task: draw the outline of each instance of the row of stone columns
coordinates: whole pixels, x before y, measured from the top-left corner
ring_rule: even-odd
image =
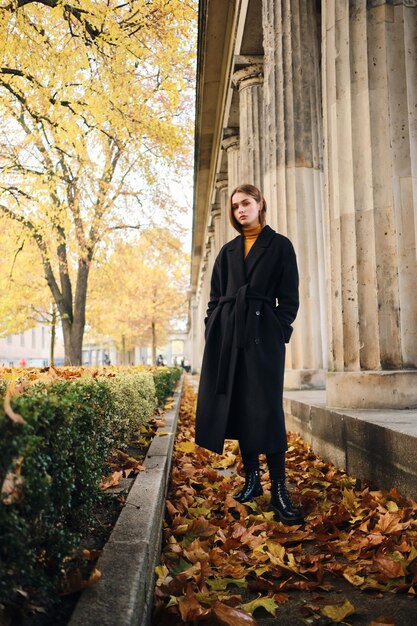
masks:
[[[237,69],[231,79],[239,94],[239,128],[222,141],[227,157],[227,175],[219,177],[209,226],[213,230],[205,268],[208,272],[215,254],[224,243],[236,235],[228,221],[227,196],[240,183],[249,181],[262,189],[267,199],[270,225],[293,240],[300,269],[300,311],[287,358],[286,385],[291,388],[322,386],[327,373],[327,401],[330,406],[385,407],[417,406],[417,297],[416,292],[417,182],[417,1],[384,2],[379,0],[321,0],[321,16],[312,0],[262,0],[264,57]],[[201,274],[201,297],[208,301],[205,273]]]
[[[327,387],[328,404],[342,406],[408,407],[417,404],[417,305],[416,282],[417,144],[417,2],[382,3],[362,0],[333,2],[324,0],[322,20],[325,160],[326,190],[325,194],[329,245],[329,365],[334,374],[329,376]]]

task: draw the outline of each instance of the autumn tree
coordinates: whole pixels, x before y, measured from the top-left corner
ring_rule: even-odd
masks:
[[[87,310],[91,332],[98,338],[102,337],[111,338],[119,348],[125,347],[130,349],[137,345],[152,345],[152,359],[155,364],[157,347],[163,345],[167,337],[167,333],[180,323],[185,321],[187,310],[187,291],[189,280],[189,257],[184,252],[180,241],[164,228],[153,227],[145,230],[137,237],[129,242],[120,241],[116,246],[113,253],[102,263],[97,263],[92,273],[91,288]]]
[[[31,238],[27,236],[25,229],[17,223],[8,224],[6,218],[0,218],[0,227],[2,234],[2,261],[0,265],[0,336],[22,332],[32,327],[37,323],[45,321],[51,309],[51,295],[41,271],[41,265],[37,249]]]
[[[47,284],[61,318],[67,363],[80,364],[81,358],[89,275],[98,249],[102,252],[114,232],[151,222],[159,202],[159,216],[164,215],[166,193],[157,177],[159,164],[174,166],[178,172],[187,165],[192,137],[190,130],[190,83],[192,79],[195,12],[194,3],[178,0],[132,0],[127,2],[83,0],[66,3],[56,0],[12,0],[0,10],[1,65],[0,70],[0,165],[2,174],[0,185],[0,212],[11,221],[19,224],[36,245]]]

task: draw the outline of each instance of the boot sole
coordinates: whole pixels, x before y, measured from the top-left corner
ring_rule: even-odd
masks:
[[[243,500],[240,500],[237,496],[233,496],[236,501],[242,504],[246,503],[244,502],[249,502],[255,498],[259,497],[263,495],[263,490],[262,492],[252,495],[251,497]]]
[[[278,521],[288,526],[299,525],[306,523],[304,519],[301,515],[299,519],[290,519],[286,518],[280,513],[278,509],[275,508],[271,505],[269,510],[273,512],[276,518],[276,521]]]

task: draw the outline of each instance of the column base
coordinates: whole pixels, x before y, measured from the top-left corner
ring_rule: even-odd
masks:
[[[412,409],[417,408],[417,370],[395,370],[391,371],[334,372],[327,372],[326,395],[326,406],[334,408],[383,409],[387,408],[398,409]]]
[[[326,371],[323,369],[286,369],[284,379],[284,389],[287,390],[320,389],[325,389]]]

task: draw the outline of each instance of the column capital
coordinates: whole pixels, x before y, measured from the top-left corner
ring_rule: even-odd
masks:
[[[248,65],[242,68],[235,71],[232,76],[232,82],[235,87],[240,91],[248,87],[257,85],[262,84],[263,80],[263,63],[253,63],[255,64]]]
[[[240,139],[239,135],[232,135],[234,136],[225,137],[222,142],[222,147],[226,152],[239,149],[239,145]]]
[[[210,216],[210,226],[212,226],[216,218],[220,217],[221,212],[221,208],[219,203],[213,203],[211,207]]]
[[[216,189],[220,192],[226,189],[228,189],[228,180],[227,176],[223,175],[217,175],[216,178],[215,185]]]

